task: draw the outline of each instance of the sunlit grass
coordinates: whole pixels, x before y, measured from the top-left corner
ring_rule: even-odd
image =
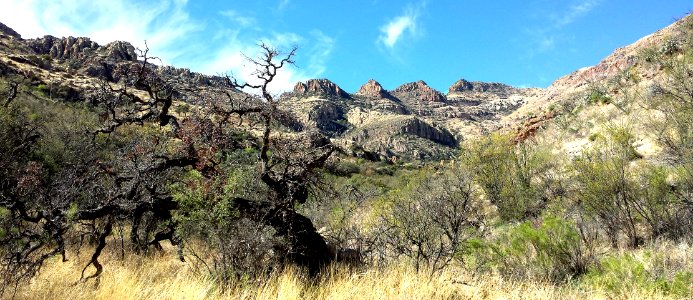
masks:
[[[599,287],[582,284],[578,281],[561,284],[523,280],[510,280],[488,274],[475,274],[454,266],[431,276],[429,271],[417,272],[407,264],[398,264],[387,267],[356,270],[332,269],[330,275],[322,279],[310,279],[302,272],[294,268],[275,273],[265,280],[240,282],[222,289],[204,273],[196,272],[189,263],[180,262],[172,255],[139,256],[126,254],[124,258],[114,255],[105,256],[103,260],[105,269],[100,279],[78,283],[87,255],[83,254],[64,263],[58,258],[51,260],[37,277],[28,284],[19,288],[16,299],[242,299],[659,299],[676,298],[656,291],[628,285],[616,291],[608,291]]]

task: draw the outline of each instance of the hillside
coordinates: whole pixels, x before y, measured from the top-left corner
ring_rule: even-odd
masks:
[[[520,108],[531,98],[541,97],[543,90],[535,88],[515,88],[498,83],[471,82],[461,79],[453,84],[446,95],[429,87],[424,81],[406,83],[391,91],[384,90],[377,81],[371,80],[363,85],[358,92],[351,94],[343,90],[336,84],[326,79],[316,79],[303,83],[297,83],[293,91],[281,95],[285,107],[296,113],[303,124],[318,129],[329,136],[350,154],[374,160],[388,160],[400,158],[411,160],[433,160],[450,158],[456,154],[459,142],[482,133],[499,129],[502,117]],[[26,40],[5,25],[0,38],[0,61],[5,74],[26,74],[35,80],[35,85],[42,85],[74,101],[81,101],[87,98],[88,88],[103,80],[116,83],[123,79],[121,75],[126,68],[136,62],[140,54],[130,43],[118,41],[102,46],[85,37],[58,38],[51,36]],[[180,88],[181,92],[177,97],[181,102],[191,102],[193,97],[185,92],[208,88],[226,89],[224,78],[199,74],[185,69],[152,65],[159,75],[165,81]]]
[[[595,90],[603,91],[606,97],[617,97],[623,89],[613,83],[625,74],[638,79],[637,85],[642,89],[655,82],[661,77],[657,70],[643,66],[640,56],[645,50],[662,44],[684,23],[685,19],[618,50],[595,66],[583,68],[557,80],[548,88],[516,88],[500,83],[471,82],[461,78],[452,84],[446,93],[433,90],[423,80],[404,84],[390,91],[385,90],[376,80],[370,80],[352,95],[327,79],[318,79],[296,84],[294,90],[281,95],[285,107],[296,114],[304,125],[316,128],[329,136],[349,154],[374,160],[390,160],[399,158],[418,160],[434,160],[450,158],[457,153],[457,146],[462,142],[488,132],[499,130],[519,130],[519,138],[531,136],[540,127],[548,126],[547,121],[564,113],[556,110],[580,104]],[[138,53],[130,43],[118,41],[101,46],[87,38],[59,38],[48,36],[42,38],[25,40],[13,30],[3,25],[0,40],[0,62],[5,73],[25,73],[34,78],[35,84],[44,86],[75,101],[83,100],[88,87],[105,80],[115,83],[121,80],[118,73],[138,59]],[[162,79],[180,87],[184,91],[208,88],[225,88],[224,78],[191,72],[187,69],[155,66]],[[591,130],[560,138],[564,150],[571,152],[586,144],[585,139],[597,129],[592,126]],[[190,102],[192,98],[184,92],[177,96],[181,102]],[[642,140],[643,145],[651,142]]]

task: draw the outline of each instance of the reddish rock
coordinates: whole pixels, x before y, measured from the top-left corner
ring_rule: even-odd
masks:
[[[362,86],[356,93],[357,94],[363,96],[374,98],[390,99],[394,97],[387,91],[376,81],[374,79],[370,79],[367,83]]]
[[[415,98],[427,102],[445,102],[446,100],[445,96],[441,93],[428,86],[424,81],[420,80],[418,81],[404,84],[392,91],[394,95],[401,99],[400,95],[406,98]]]
[[[304,83],[298,82],[294,87],[294,94],[302,95],[309,94],[313,94],[327,96],[335,96],[345,98],[350,98],[349,94],[344,91],[337,85],[329,80],[325,79],[310,79]]]

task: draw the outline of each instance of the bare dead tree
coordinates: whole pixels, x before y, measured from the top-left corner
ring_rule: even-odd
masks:
[[[277,124],[285,120],[287,114],[278,107],[279,102],[270,94],[269,85],[274,79],[278,70],[293,63],[296,48],[291,49],[286,56],[268,45],[260,44],[262,52],[258,58],[248,58],[257,68],[253,75],[258,79],[258,83],[239,82],[236,78],[227,77],[229,85],[236,89],[256,89],[259,95],[245,95],[241,98],[231,96],[227,91],[226,96],[215,100],[222,102],[213,105],[214,111],[226,121],[232,114],[241,118],[247,114],[256,114],[262,124],[261,131],[259,161],[259,178],[266,185],[268,192],[265,200],[257,201],[240,198],[234,199],[235,206],[242,216],[274,228],[277,235],[287,238],[288,244],[285,255],[290,261],[308,268],[311,274],[317,274],[323,266],[330,262],[331,257],[325,240],[316,230],[310,219],[296,212],[295,205],[305,203],[308,198],[312,183],[315,183],[316,171],[323,166],[336,149],[327,138],[315,132],[304,132],[293,138],[286,137],[278,138]],[[239,103],[254,103],[254,106],[239,106]]]

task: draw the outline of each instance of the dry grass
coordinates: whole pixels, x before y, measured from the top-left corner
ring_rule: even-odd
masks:
[[[239,283],[221,292],[211,279],[193,270],[190,265],[176,260],[172,255],[145,257],[126,255],[125,260],[110,255],[104,258],[104,272],[98,282],[92,280],[85,283],[77,283],[87,255],[63,263],[57,258],[45,266],[40,275],[17,292],[16,299],[233,299],[586,299],[663,299],[662,295],[634,287],[628,287],[623,290],[608,294],[600,290],[593,290],[577,284],[555,285],[541,282],[513,281],[490,275],[474,275],[457,268],[452,268],[430,277],[426,272],[418,272],[404,264],[380,269],[373,269],[357,272],[334,270],[329,278],[316,282],[307,278],[299,271],[292,269],[276,274],[266,281]]]

